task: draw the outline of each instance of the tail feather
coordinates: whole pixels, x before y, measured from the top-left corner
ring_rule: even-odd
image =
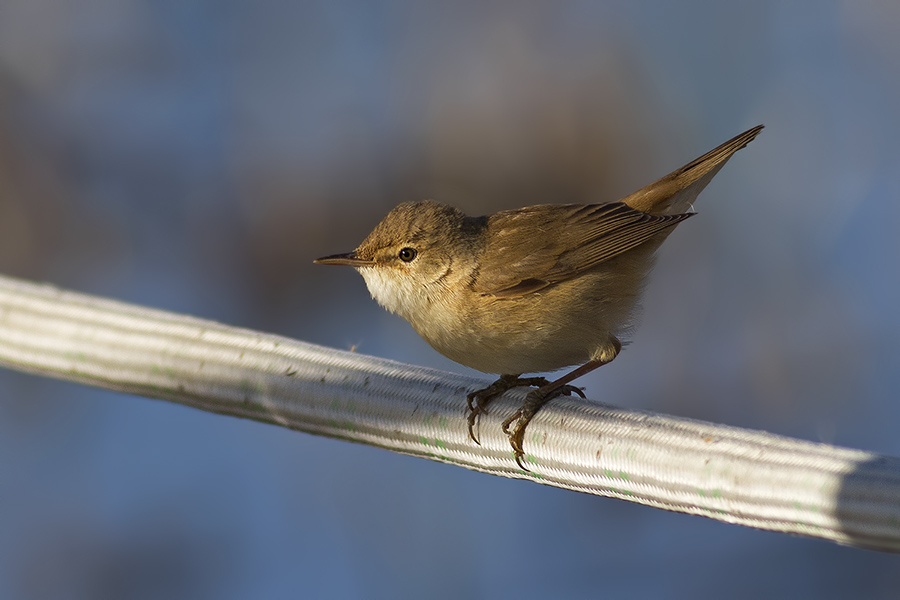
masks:
[[[753,140],[764,127],[759,125],[737,136],[668,175],[620,200],[635,209],[655,215],[681,214],[688,211],[697,197],[732,155]]]

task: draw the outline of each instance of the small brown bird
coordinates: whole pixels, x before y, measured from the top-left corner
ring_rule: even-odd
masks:
[[[402,203],[391,211],[354,252],[319,258],[317,264],[353,266],[364,278],[371,295],[388,310],[404,317],[433,348],[455,361],[478,370],[501,375],[491,386],[467,395],[469,434],[475,442],[474,427],[478,414],[485,413],[490,401],[514,386],[535,386],[520,409],[502,423],[520,467],[524,468],[524,429],[540,408],[554,396],[584,393],[569,382],[615,359],[621,348],[620,337],[628,331],[647,274],[653,266],[655,251],[677,224],[693,215],[691,204],[729,158],[764,129],[760,124],[661,179],[616,202],[601,204],[540,205],[499,212],[488,216],[468,217],[456,208],[430,201]],[[553,382],[541,377],[520,377],[525,373],[552,371],[574,365],[581,365]]]

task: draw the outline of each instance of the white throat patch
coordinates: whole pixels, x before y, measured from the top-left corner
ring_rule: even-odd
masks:
[[[371,296],[382,306],[389,311],[408,319],[410,305],[414,301],[412,297],[413,293],[411,278],[403,277],[399,278],[391,277],[397,273],[387,273],[388,269],[381,267],[361,267],[357,269],[364,279]]]

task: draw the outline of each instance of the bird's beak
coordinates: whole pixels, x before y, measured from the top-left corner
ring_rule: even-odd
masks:
[[[358,257],[354,251],[350,253],[342,254],[338,254],[320,258],[314,261],[315,264],[348,266],[355,267],[362,267],[371,266],[375,264],[372,260],[363,259]]]

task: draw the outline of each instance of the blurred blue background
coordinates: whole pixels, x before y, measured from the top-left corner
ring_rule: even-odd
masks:
[[[641,329],[616,362],[582,379],[590,398],[900,456],[900,235],[900,2],[511,2],[280,2],[272,0],[3,0],[0,10],[0,272],[374,355],[460,371],[369,298],[361,278],[350,271],[313,266],[314,257],[352,249],[392,206],[402,201],[434,197],[476,215],[535,203],[610,200],[624,196],[759,122],[767,130],[728,164],[696,205],[699,214],[669,238],[647,291]],[[900,587],[900,557],[763,532],[474,472],[163,403],[5,371],[0,374],[0,598],[364,598],[563,597],[895,598]]]

